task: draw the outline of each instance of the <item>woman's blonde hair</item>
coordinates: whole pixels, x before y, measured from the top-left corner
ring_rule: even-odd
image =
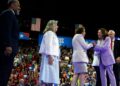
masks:
[[[46,32],[50,30],[53,31],[53,28],[51,28],[51,25],[56,24],[57,26],[58,22],[57,20],[49,20],[43,32],[45,33]]]

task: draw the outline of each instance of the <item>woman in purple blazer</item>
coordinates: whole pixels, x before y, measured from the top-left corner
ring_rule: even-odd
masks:
[[[94,50],[100,53],[100,66],[99,64],[100,69],[100,73],[102,86],[107,86],[107,82],[106,75],[107,72],[110,80],[110,82],[111,86],[116,86],[116,82],[113,70],[113,65],[115,62],[113,53],[111,47],[111,41],[110,37],[107,36],[107,32],[106,29],[102,28],[98,30],[98,33],[101,33],[103,35],[99,36],[99,39],[103,39],[103,41],[102,46],[101,46],[94,44],[95,47]]]

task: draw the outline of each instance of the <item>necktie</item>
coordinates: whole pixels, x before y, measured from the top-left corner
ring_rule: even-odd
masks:
[[[113,43],[112,42],[112,38],[111,40],[111,48],[112,50]]]

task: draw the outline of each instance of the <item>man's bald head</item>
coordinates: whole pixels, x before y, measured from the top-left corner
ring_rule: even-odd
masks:
[[[9,9],[10,9],[14,10],[17,15],[19,15],[20,9],[21,11],[20,4],[19,0],[8,0],[8,5]]]
[[[8,0],[8,7],[9,7],[14,3],[19,3],[19,0]]]

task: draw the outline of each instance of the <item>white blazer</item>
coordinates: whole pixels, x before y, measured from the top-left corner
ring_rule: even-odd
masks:
[[[94,51],[93,60],[92,66],[99,66],[100,62],[100,52],[98,51]],[[99,39],[97,42],[97,45],[102,46],[104,42],[103,40],[100,41]]]
[[[42,40],[40,48],[39,53],[43,54],[48,55],[58,56],[58,58],[60,54],[59,43],[57,36],[54,32],[50,31],[47,31],[44,35]]]
[[[84,38],[82,34],[77,34],[73,37],[72,42],[73,50],[72,61],[73,62],[84,62],[88,63],[89,61],[88,62],[87,50],[91,48],[92,46],[93,48],[93,44],[88,44],[86,43]]]

